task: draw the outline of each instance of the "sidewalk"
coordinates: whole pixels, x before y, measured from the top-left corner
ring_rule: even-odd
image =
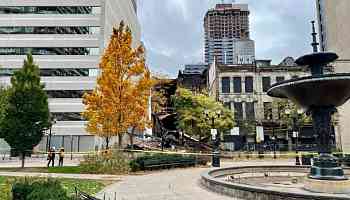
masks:
[[[157,171],[141,176],[132,176],[134,175],[120,177],[122,180],[109,186],[95,196],[98,198],[103,199],[103,198],[117,200],[141,200],[145,199],[150,200],[192,200],[196,199],[215,200],[240,200],[234,198],[217,194],[203,188],[200,183],[201,174],[211,168],[188,168],[186,169],[177,169]],[[294,159],[284,159],[282,160],[272,160],[266,161],[262,160],[258,160],[230,162],[222,162],[222,167],[239,166],[273,165],[294,165]]]
[[[47,165],[47,161],[46,157],[41,157],[37,158],[26,158],[25,163],[25,167],[46,167]],[[21,167],[21,160],[20,160],[17,158],[12,158],[11,160],[7,159],[4,160],[0,159],[0,168],[14,168]],[[72,160],[69,158],[65,158],[64,161],[64,166],[75,166],[79,165],[80,160],[79,158],[75,158]],[[55,164],[58,165],[58,157],[55,161]]]
[[[52,178],[61,178],[72,179],[91,180],[96,180],[115,181],[119,181],[121,180],[120,176],[114,175],[104,175],[84,174],[70,174],[42,173],[22,172],[0,172],[0,176],[17,177],[33,177]]]

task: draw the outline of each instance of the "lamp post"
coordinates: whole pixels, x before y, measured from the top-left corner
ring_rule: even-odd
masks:
[[[215,127],[215,118],[219,118],[221,116],[221,112],[220,110],[214,113],[215,114],[210,114],[208,110],[205,110],[204,113],[206,116],[207,121],[211,122],[211,128],[212,126],[211,133],[213,145],[212,152],[212,167],[220,167],[220,147],[219,149],[220,143],[220,139],[221,141],[220,135]]]
[[[50,125],[49,134],[48,149],[49,151],[51,149],[51,145],[52,131],[52,127],[55,123],[56,125],[56,119],[52,117],[50,120]]]
[[[298,123],[299,119],[299,114],[300,116],[303,112],[303,111],[298,109],[296,115],[292,115],[292,128],[293,134],[292,136],[295,140],[295,155],[296,153],[295,160],[295,164],[297,165],[301,165],[300,162],[298,151],[298,147],[299,127]],[[286,109],[285,112],[289,117],[291,115],[291,111],[288,109]]]
[[[276,156],[276,136],[274,134],[274,128],[273,130],[273,134],[272,138],[273,144],[273,153],[274,157],[273,155],[274,159],[278,158]]]

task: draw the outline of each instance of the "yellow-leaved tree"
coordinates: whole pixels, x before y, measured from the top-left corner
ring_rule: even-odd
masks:
[[[136,127],[135,129],[141,127],[146,127],[148,123],[146,120],[147,113],[144,113],[143,110],[147,111],[147,100],[151,86],[151,80],[147,80],[150,76],[145,64],[144,48],[141,45],[133,50],[132,45],[132,34],[130,29],[121,22],[118,28],[113,28],[113,33],[111,37],[110,42],[103,55],[99,67],[100,73],[97,79],[97,87],[90,93],[84,94],[83,101],[85,108],[83,115],[88,121],[86,130],[91,134],[105,138],[106,146],[108,149],[111,137],[118,136],[118,143],[119,149],[122,145],[122,141],[123,135],[127,133],[129,128]],[[148,93],[144,92],[148,90]],[[139,113],[140,115],[134,114]]]
[[[133,97],[129,105],[131,106],[129,115],[131,132],[127,132],[129,133],[130,143],[131,147],[133,147],[133,138],[135,135],[135,131],[139,131],[139,132],[143,131],[147,128],[151,128],[151,121],[149,118],[149,112],[148,106],[151,106],[149,100],[151,93],[151,87],[153,86],[154,82],[151,78],[151,73],[147,70],[146,70],[142,77],[140,77],[136,84],[134,86],[132,90],[132,93]]]

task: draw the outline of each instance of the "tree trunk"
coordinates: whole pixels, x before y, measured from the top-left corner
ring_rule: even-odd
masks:
[[[199,138],[197,147],[197,151],[200,152],[201,148],[200,145],[201,147],[201,138],[202,140],[201,135],[199,135]]]
[[[129,136],[131,149],[133,149],[134,139],[133,141],[134,137],[135,127],[133,127],[131,133],[129,133]]]
[[[109,137],[104,138],[106,139],[106,149],[110,148],[109,147]]]
[[[122,134],[118,134],[118,148],[121,149],[122,147],[122,143],[123,135]]]
[[[24,168],[25,160],[25,152],[22,152],[21,155],[21,167]]]

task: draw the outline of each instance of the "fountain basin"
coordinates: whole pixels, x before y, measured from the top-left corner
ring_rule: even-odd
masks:
[[[305,55],[299,58],[295,61],[297,65],[303,66],[308,65],[306,66],[311,66],[318,65],[318,66],[327,64],[332,62],[338,59],[338,55],[336,53],[330,52],[317,52],[319,53],[314,53]]]
[[[313,106],[317,106],[321,107],[326,106],[333,106],[337,107],[343,105],[350,97],[350,73],[344,73],[342,74],[331,74],[319,76],[311,76],[294,79],[282,82],[274,85],[268,90],[267,94],[270,96],[280,98],[287,98],[294,102],[306,110]]]
[[[349,186],[350,182],[348,181],[339,182],[339,181],[331,182],[321,181],[315,180],[309,189],[305,189],[305,185],[310,183],[307,177],[310,170],[309,166],[295,166],[276,165],[272,166],[247,166],[223,168],[210,170],[202,174],[201,180],[201,184],[208,189],[212,191],[239,199],[256,200],[264,200],[268,199],[281,200],[289,199],[298,200],[330,200],[350,200],[350,194],[336,194],[338,191],[332,192],[330,187],[328,191],[323,190],[322,192],[312,191],[311,190],[317,190],[317,186],[325,188],[331,184],[341,184]],[[345,168],[344,171],[348,176],[350,172],[350,168]],[[333,188],[340,188],[333,185]]]

